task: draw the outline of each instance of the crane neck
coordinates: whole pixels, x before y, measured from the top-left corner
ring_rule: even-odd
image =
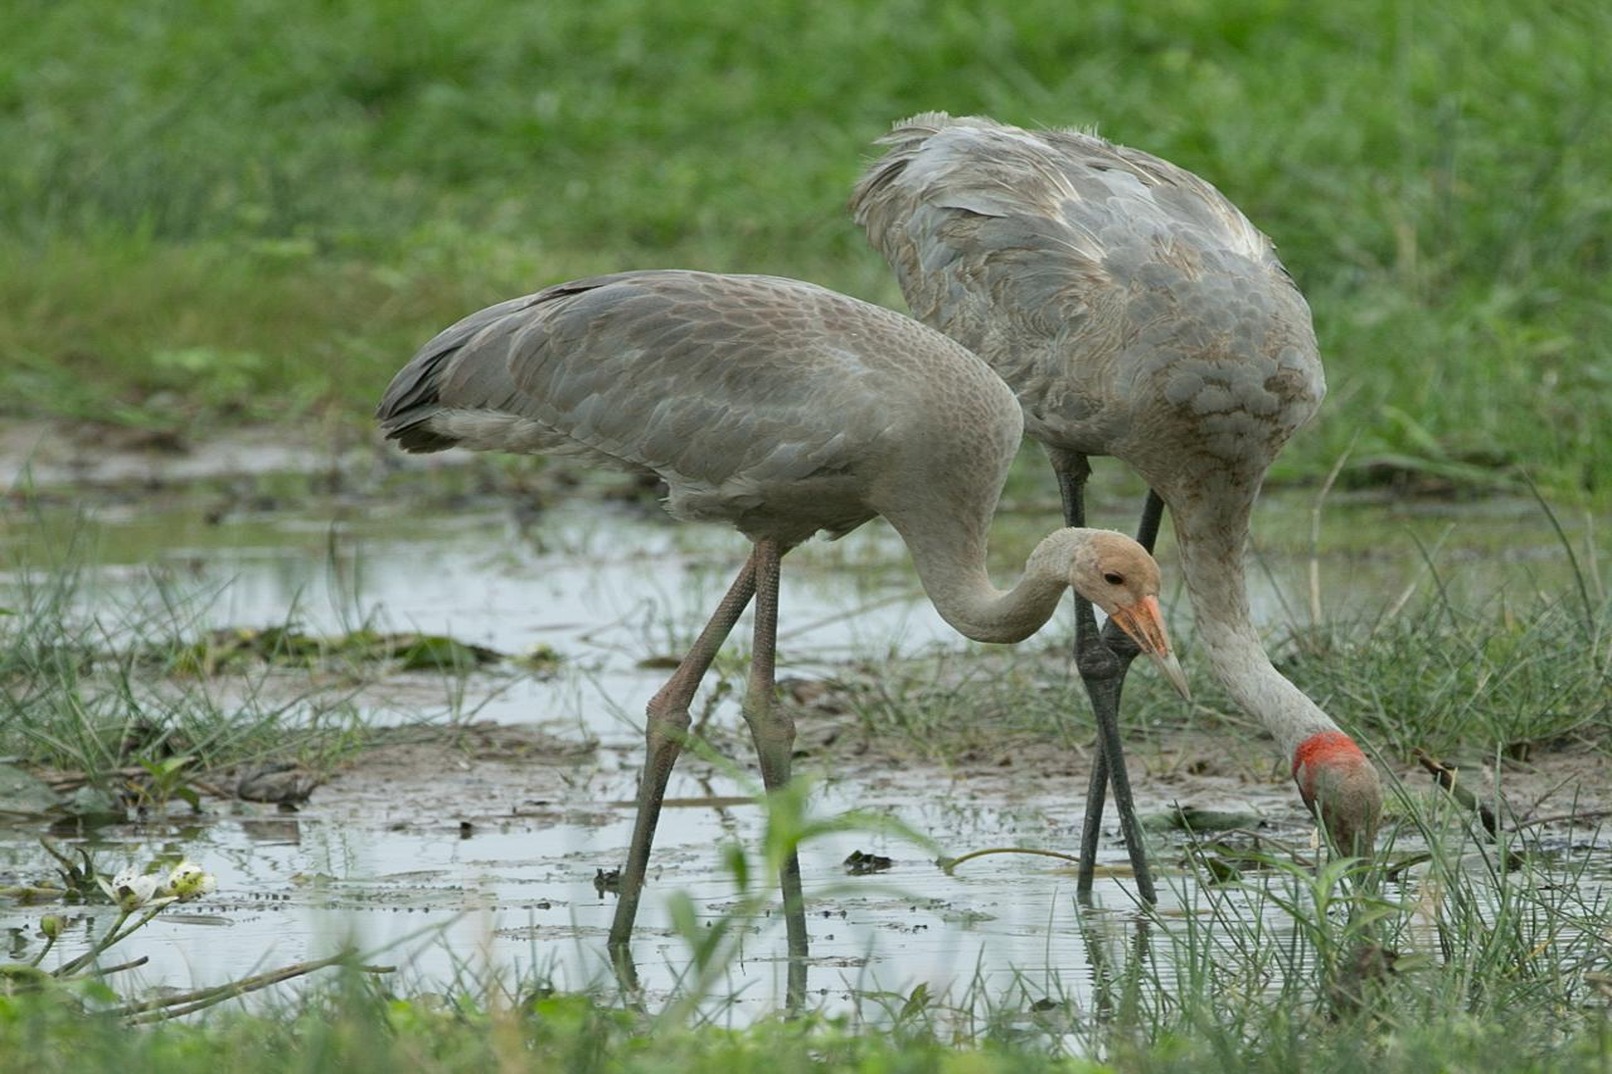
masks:
[[[927,596],[944,619],[956,630],[977,642],[1016,643],[1032,635],[1051,618],[1070,583],[1071,563],[1090,530],[1060,529],[1042,540],[1029,556],[1024,573],[1010,589],[1002,590],[993,585],[987,570],[987,543],[984,524],[962,525],[958,519],[932,520],[930,525],[887,515],[906,543]]]
[[[1253,502],[1251,494],[1245,504],[1231,496],[1196,500],[1199,511],[1171,511],[1180,552],[1184,578],[1195,614],[1196,636],[1208,660],[1211,673],[1245,712],[1257,719],[1278,742],[1285,757],[1293,758],[1301,744],[1317,733],[1339,730],[1333,719],[1273,666],[1254,624],[1247,593],[1244,557],[1248,514]]]

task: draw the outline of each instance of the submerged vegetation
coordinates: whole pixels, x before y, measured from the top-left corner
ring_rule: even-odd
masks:
[[[853,179],[892,120],[933,108],[1028,125],[1081,125],[1199,171],[1271,235],[1314,308],[1332,390],[1320,419],[1284,452],[1273,481],[1408,498],[1529,494],[1557,532],[1566,583],[1468,600],[1439,541],[1415,536],[1419,584],[1389,606],[1328,613],[1319,584],[1271,647],[1283,670],[1396,767],[1417,751],[1494,766],[1477,802],[1497,805],[1512,766],[1562,750],[1604,754],[1612,744],[1612,599],[1603,562],[1612,466],[1612,163],[1611,5],[1580,0],[1521,6],[1500,0],[1098,3],[715,5],[699,0],[420,4],[403,0],[147,5],[19,0],[0,62],[0,139],[10,148],[0,212],[0,417],[137,429],[175,450],[242,423],[268,423],[285,442],[346,443],[367,437],[374,399],[417,344],[471,309],[572,276],[661,265],[795,275],[899,307],[898,289],[842,209]],[[681,992],[656,1003],[609,988],[563,992],[535,968],[509,980],[464,960],[462,980],[421,982],[366,971],[363,955],[331,957],[327,979],[135,1030],[161,998],[126,995],[116,973],[43,971],[62,909],[97,901],[87,857],[77,887],[0,874],[10,962],[0,963],[0,1069],[142,1071],[716,1071],[765,1066],[785,1072],[1605,1071],[1612,1066],[1612,888],[1596,818],[1507,816],[1491,838],[1455,798],[1399,786],[1381,868],[1305,866],[1305,851],[1229,836],[1180,840],[1179,913],[1083,916],[1086,962],[1051,978],[851,994],[846,1008],[736,1025],[724,1021],[723,975],[770,904],[768,875],[784,847],[867,819],[808,817],[803,792],[773,808],[765,847],[723,851],[738,897],[712,922],[685,904],[665,951],[692,967]],[[218,633],[200,597],[159,573],[141,602],[109,607],[84,586],[102,550],[29,513],[56,494],[20,483],[0,499],[5,571],[0,598],[0,778],[22,773],[0,804],[0,821],[82,830],[210,808],[251,772],[326,773],[374,739],[361,687],[404,666],[458,705],[491,653],[451,639],[377,630],[357,608],[341,636],[310,636],[291,607],[278,623]],[[848,727],[937,768],[990,751],[1071,752],[1090,742],[1087,708],[1066,656],[1047,643],[845,666],[836,684]],[[1205,688],[1186,716],[1145,672],[1126,687],[1135,734],[1153,744],[1190,729],[1252,742],[1230,701]],[[1028,453],[1006,496],[1038,535],[1056,514],[1042,462]],[[1325,548],[1386,557],[1378,522],[1327,529]],[[330,482],[357,512],[399,492],[332,467]],[[480,468],[436,503],[452,506],[521,481]],[[134,958],[145,933],[122,933],[134,909],[84,926]],[[653,658],[685,639],[687,624],[645,623]],[[1301,556],[1307,537],[1265,531],[1259,546]],[[723,659],[712,707],[735,689],[734,662]]]

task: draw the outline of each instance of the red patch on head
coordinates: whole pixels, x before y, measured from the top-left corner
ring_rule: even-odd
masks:
[[[1377,773],[1356,743],[1344,732],[1332,730],[1311,735],[1296,747],[1293,758],[1293,777],[1304,801],[1327,831],[1329,843],[1341,854],[1353,856],[1368,856],[1374,852],[1375,835],[1381,812],[1381,791]]]
[[[1338,730],[1317,733],[1301,742],[1295,750],[1293,763],[1294,775],[1301,768],[1316,764],[1330,765],[1340,763],[1348,764],[1365,759],[1363,753],[1351,737]]]
[[[1363,753],[1351,737],[1340,730],[1318,732],[1301,742],[1295,750],[1293,757],[1292,774],[1307,802],[1313,798],[1313,782],[1316,771],[1327,768],[1351,768],[1368,763]]]

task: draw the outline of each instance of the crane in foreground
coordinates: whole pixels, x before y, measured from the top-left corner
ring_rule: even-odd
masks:
[[[377,411],[382,430],[408,452],[432,452],[450,448],[569,456],[662,478],[668,513],[679,519],[726,523],[750,539],[750,556],[680,665],[646,706],[646,753],[632,838],[608,942],[618,969],[631,964],[627,951],[667,781],[691,728],[690,703],[717,650],[754,598],[753,647],[743,709],[769,793],[788,782],[795,734],[792,719],[775,704],[774,668],[780,560],[789,550],[820,531],[834,539],[881,515],[903,538],[928,598],[949,624],[972,640],[1020,642],[1049,620],[1067,587],[1103,609],[1185,696],[1186,684],[1158,607],[1158,564],[1128,535],[1081,528],[1060,528],[1038,544],[1011,590],[997,590],[986,572],[987,533],[1008,469],[1023,436],[1021,411],[1012,393],[984,362],[950,339],[900,314],[801,281],[660,269],[568,282],[473,313],[429,341],[393,379]],[[791,1005],[803,997],[807,941],[798,860],[791,852],[780,874],[791,966]]]
[[[1028,131],[984,118],[927,113],[899,122],[881,141],[888,151],[863,172],[850,201],[852,215],[894,270],[913,315],[982,356],[1012,387],[1024,412],[1027,434],[1045,446],[1059,483],[1067,525],[1082,526],[1090,456],[1113,456],[1133,467],[1150,489],[1138,537],[1151,550],[1165,505],[1170,511],[1196,625],[1211,671],[1239,705],[1275,736],[1303,798],[1339,854],[1371,855],[1381,810],[1380,779],[1358,745],[1271,664],[1251,618],[1243,559],[1251,511],[1269,466],[1290,436],[1316,412],[1326,390],[1308,306],[1264,235],[1208,182],[1161,159],[1075,130]],[[1109,780],[1142,896],[1155,901],[1121,750],[1117,716],[1122,683],[1135,651],[1121,631],[1099,631],[1090,605],[1077,595],[1076,661],[1101,730],[1085,816],[1077,891],[1087,897]]]

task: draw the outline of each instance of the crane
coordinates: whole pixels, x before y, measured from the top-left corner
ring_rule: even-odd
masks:
[[[376,414],[384,434],[410,453],[465,449],[572,457],[662,478],[667,510],[674,518],[732,525],[752,543],[748,559],[680,664],[646,706],[646,753],[635,822],[608,944],[618,968],[631,963],[627,952],[668,779],[690,730],[690,702],[719,648],[753,598],[754,641],[742,711],[758,753],[764,787],[772,793],[789,781],[795,731],[791,717],[774,703],[779,562],[788,551],[820,531],[834,539],[881,515],[904,540],[926,594],[949,625],[976,641],[1017,642],[1049,620],[1067,587],[1102,608],[1184,695],[1187,687],[1160,613],[1158,564],[1128,535],[1084,528],[1061,528],[1039,542],[1011,590],[996,589],[986,572],[987,530],[1022,433],[1022,413],[1011,391],[976,355],[911,318],[802,281],[657,269],[566,282],[471,314],[431,339],[390,382]],[[779,872],[791,965],[791,1006],[803,996],[807,940],[798,860],[792,852]]]
[[[1243,560],[1252,509],[1268,468],[1288,438],[1317,411],[1326,390],[1309,308],[1266,237],[1210,183],[1157,157],[1075,130],[1025,130],[982,117],[953,117],[937,111],[899,121],[881,141],[887,151],[864,170],[849,201],[852,215],[893,269],[913,315],[982,356],[1011,386],[1024,412],[1027,435],[1044,445],[1059,483],[1067,525],[1084,526],[1084,490],[1093,456],[1115,456],[1139,474],[1150,489],[1137,536],[1151,550],[1165,506],[1170,513],[1200,640],[1215,678],[1278,742],[1302,797],[1340,854],[1370,855],[1382,808],[1379,776],[1358,746],[1324,711],[1273,667],[1251,617]],[[1092,607],[1077,594],[1076,664],[1091,698],[1100,734],[1085,813],[1077,891],[1089,898],[1100,823],[1109,781],[1141,895],[1156,901],[1117,732],[1120,690],[1135,651],[1121,630],[1098,631]]]

